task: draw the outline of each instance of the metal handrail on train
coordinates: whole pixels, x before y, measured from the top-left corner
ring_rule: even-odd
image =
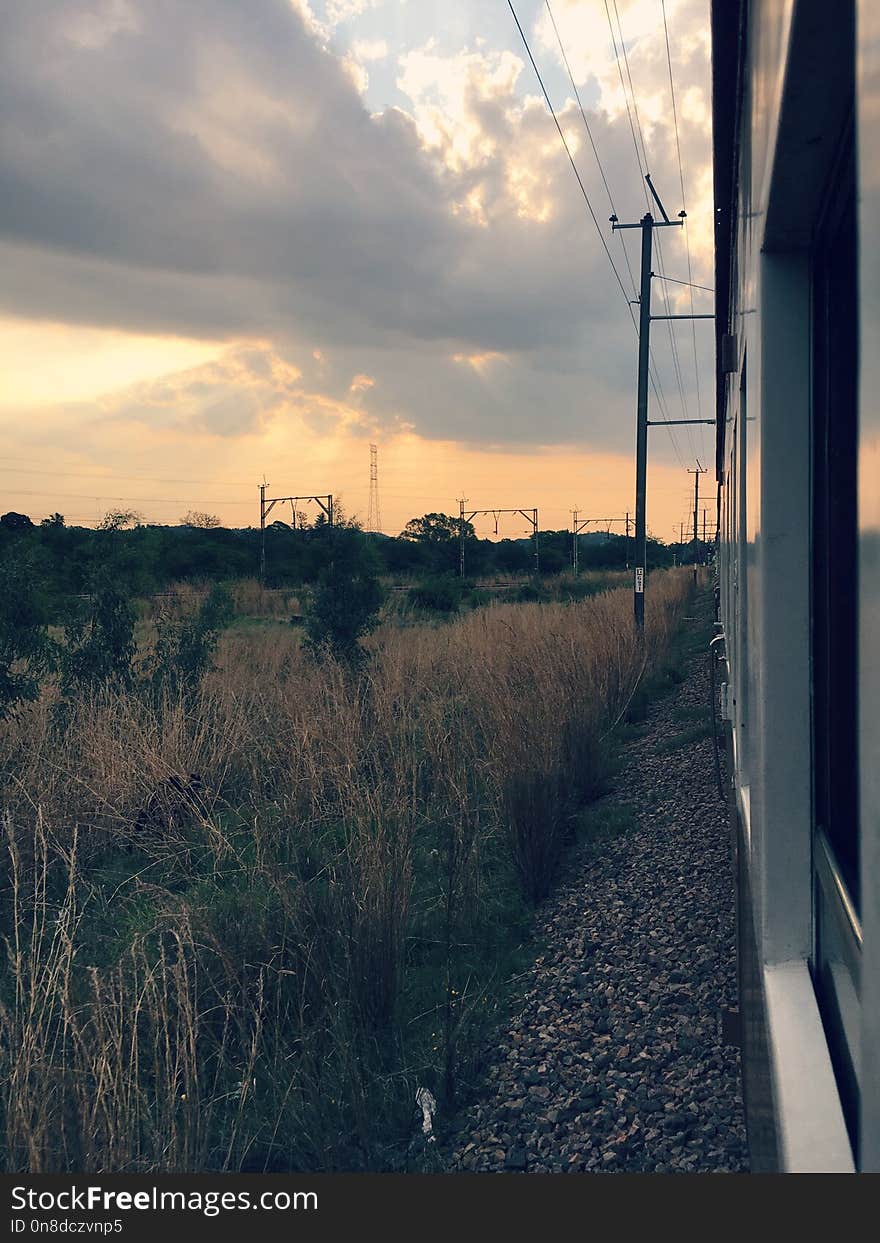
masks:
[[[824,881],[826,889],[836,895],[841,927],[849,942],[849,948],[855,952],[856,957],[860,957],[863,947],[863,932],[860,919],[832,849],[824,832],[820,829],[816,834],[816,848],[814,859],[817,870]]]

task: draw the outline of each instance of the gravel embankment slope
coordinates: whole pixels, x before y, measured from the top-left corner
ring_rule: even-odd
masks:
[[[525,978],[523,1004],[498,1039],[483,1097],[463,1112],[450,1145],[447,1168],[453,1171],[610,1172],[742,1171],[748,1168],[737,1048],[722,1042],[720,1011],[735,1005],[734,892],[727,819],[714,782],[711,740],[692,736],[708,719],[698,711],[707,701],[707,661],[702,648],[689,657],[684,683],[649,709],[644,736],[626,744],[614,791],[602,801],[632,826],[622,835],[584,847],[573,856],[560,887],[541,912],[536,933],[544,951]]]

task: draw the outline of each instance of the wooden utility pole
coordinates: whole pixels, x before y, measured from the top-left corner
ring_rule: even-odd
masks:
[[[644,624],[644,596],[646,569],[646,506],[647,430],[649,426],[694,423],[714,424],[714,420],[687,419],[650,421],[648,417],[648,396],[650,349],[650,325],[653,320],[670,319],[714,319],[714,315],[651,315],[651,287],[652,235],[655,228],[682,226],[687,213],[681,211],[677,220],[671,222],[648,173],[645,178],[653,198],[663,218],[655,221],[649,211],[638,223],[620,224],[615,214],[610,217],[613,231],[621,229],[640,228],[642,232],[640,287],[640,300],[636,450],[636,494],[634,568],[634,615],[637,628],[642,631]]]
[[[642,234],[640,284],[636,448],[635,548],[633,557],[634,567],[634,616],[637,629],[642,630],[644,626],[644,595],[646,568],[646,484],[647,462],[648,396],[650,349],[652,253],[653,228],[681,226],[684,220],[670,221],[648,177],[646,179],[663,216],[663,221],[655,221],[649,211],[637,224],[620,224],[615,216],[611,217],[612,230],[640,227]]]
[[[261,535],[260,558],[260,579],[261,583],[265,584],[266,566],[265,514],[265,496],[267,484],[264,482],[260,487],[260,523]]]
[[[697,469],[687,471],[695,475],[694,507],[693,514],[693,537],[695,545],[699,537],[698,524],[699,496],[699,478],[702,473],[706,473],[706,469],[701,467],[697,460]]]
[[[693,577],[695,583],[697,580],[697,553],[698,531],[699,489],[699,478],[702,473],[706,473],[706,469],[701,467],[697,459],[697,469],[687,471],[695,475],[694,509],[693,514],[694,564]]]
[[[650,352],[652,234],[654,220],[648,212],[641,222],[642,234],[637,409],[634,580],[634,616],[637,628],[644,630],[644,593],[646,570],[646,482],[647,466],[648,392]]]

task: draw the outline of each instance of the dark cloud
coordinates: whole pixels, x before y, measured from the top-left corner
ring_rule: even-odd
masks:
[[[378,420],[412,422],[422,435],[478,440],[569,441],[574,436],[629,448],[635,342],[620,296],[541,103],[511,110],[509,99],[472,92],[467,105],[490,145],[486,157],[454,173],[426,154],[413,120],[398,109],[371,117],[343,65],[313,38],[288,0],[27,0],[6,11],[0,51],[0,303],[17,315],[209,338],[270,338],[282,358],[316,345],[327,354],[326,390],[340,397],[358,371],[376,378],[362,405]],[[556,207],[551,227],[519,215],[510,195],[510,160],[521,159]],[[226,436],[254,428],[263,407],[229,401],[218,391],[198,407],[205,429]],[[622,130],[597,117],[596,138],[621,161],[608,166],[624,182]],[[506,356],[479,369],[452,357],[492,351]],[[491,226],[486,228],[460,207],[476,192]],[[249,365],[270,365],[259,351]]]

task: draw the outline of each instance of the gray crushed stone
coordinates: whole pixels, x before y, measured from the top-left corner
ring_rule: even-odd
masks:
[[[667,750],[670,740],[708,719],[684,723],[675,711],[707,704],[707,661],[694,659],[681,686],[649,709],[645,736],[626,744],[614,792],[605,799],[629,809],[634,827],[617,838],[588,845],[574,854],[559,888],[540,913],[536,933],[544,951],[526,974],[522,1006],[499,1036],[481,1098],[464,1111],[448,1140],[447,1170],[477,1172],[742,1172],[748,1169],[738,1049],[722,1038],[721,1011],[736,1006],[734,887],[727,816],[714,784],[712,744],[708,737]]]

